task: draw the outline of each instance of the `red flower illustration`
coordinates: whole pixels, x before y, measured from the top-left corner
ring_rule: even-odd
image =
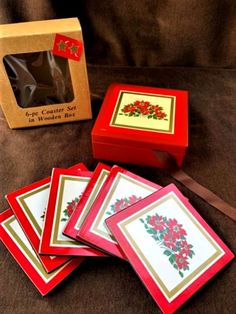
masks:
[[[184,256],[180,253],[181,254],[175,254],[175,260],[177,265],[180,270],[186,267],[188,267],[189,263],[188,264],[187,258],[188,257]]]
[[[75,209],[78,202],[75,202],[75,200],[71,200],[73,201],[67,206],[67,212],[69,217],[70,217]]]
[[[124,108],[124,112],[126,113],[131,112],[131,113],[136,111],[136,107],[131,104],[129,105],[128,105]]]
[[[141,200],[142,198],[143,197],[138,197],[134,195],[133,195],[129,197],[129,203],[130,205],[135,203]]]
[[[120,115],[132,116],[137,117],[141,116],[145,116],[149,119],[152,118],[158,120],[166,120],[167,114],[164,112],[162,107],[158,105],[153,105],[148,101],[141,100],[137,100],[132,103],[125,105],[121,111]]]
[[[80,196],[75,198],[75,199],[70,202],[66,203],[68,204],[66,208],[63,211],[64,217],[60,219],[62,220],[60,221],[67,221],[70,217],[74,211],[77,206],[78,203],[81,197],[81,194]]]
[[[149,112],[148,108],[144,107],[142,108],[140,108],[140,113],[144,115],[150,114],[149,113]]]
[[[156,216],[152,216],[149,221],[149,223],[155,230],[159,230],[160,231],[164,230],[165,226],[165,221],[164,223],[163,218],[162,216],[154,215]]]
[[[128,206],[126,201],[124,199],[120,199],[119,201],[118,199],[114,205],[114,212],[118,212]]]
[[[192,246],[185,241],[183,241],[180,243],[181,249],[181,253],[186,256],[188,256],[191,252],[191,248]]]
[[[165,245],[169,248],[170,248],[175,251],[176,249],[176,237],[174,233],[170,232],[168,233],[166,233],[163,238]]]
[[[184,277],[184,272],[189,270],[189,259],[192,259],[195,254],[193,250],[193,246],[187,242],[186,235],[187,237],[187,232],[184,230],[183,225],[178,223],[178,221],[174,218],[169,218],[161,216],[156,213],[150,217],[149,215],[144,219],[139,219],[144,225],[147,232],[157,243],[159,248],[165,249],[164,250],[163,254],[167,256],[168,260],[171,264],[178,272],[181,277]]]
[[[123,209],[124,209],[129,206],[137,202],[143,198],[133,195],[127,198],[117,199],[115,203],[111,205],[110,210],[106,212],[109,215],[116,213]]]
[[[169,219],[169,224],[170,232],[173,233],[174,236],[178,239],[182,236],[183,236],[187,235],[186,231],[183,229],[181,224],[178,224],[176,219]]]

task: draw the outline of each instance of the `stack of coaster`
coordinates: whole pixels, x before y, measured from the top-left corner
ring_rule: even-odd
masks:
[[[92,173],[80,162],[69,169],[54,168],[50,177],[37,182],[11,193],[6,196],[11,208],[0,214],[0,238],[42,295],[48,293],[77,267],[81,264],[85,257],[105,257],[112,255],[128,261],[132,266],[156,302],[164,313],[172,313],[232,259],[234,255],[209,226],[193,207],[190,202],[178,189],[174,184],[163,187],[134,174],[116,165],[112,167],[99,163]]]

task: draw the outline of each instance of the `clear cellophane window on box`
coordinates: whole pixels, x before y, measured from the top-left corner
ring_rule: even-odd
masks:
[[[18,105],[23,108],[26,108],[56,104],[71,102],[74,98],[74,97],[69,68],[68,59],[53,55],[51,51],[44,51],[42,52],[38,52],[8,55],[4,57],[3,61]]]

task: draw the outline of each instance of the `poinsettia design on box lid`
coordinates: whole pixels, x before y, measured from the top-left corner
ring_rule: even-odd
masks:
[[[172,265],[178,272],[181,277],[184,277],[184,272],[189,270],[189,263],[195,254],[193,250],[193,245],[189,244],[186,239],[187,235],[186,231],[180,223],[174,218],[168,218],[155,214],[151,216],[149,215],[144,219],[140,219],[146,230],[157,243],[160,248],[164,249],[163,255],[164,254],[169,257],[169,261]]]
[[[110,210],[106,211],[106,214],[110,216],[129,206],[130,206],[135,203],[141,200],[142,198],[143,197],[138,197],[134,195],[132,195],[132,196],[119,199],[116,199],[115,203],[110,206]]]
[[[124,115],[130,117],[146,117],[149,119],[161,120],[165,120],[168,121],[167,116],[162,107],[156,104],[157,105],[153,105],[148,101],[141,100],[137,100],[132,103],[125,105],[121,110],[121,111],[120,115]]]

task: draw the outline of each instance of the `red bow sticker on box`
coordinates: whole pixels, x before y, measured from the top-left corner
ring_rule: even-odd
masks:
[[[60,34],[56,34],[54,42],[53,50],[53,54],[66,58],[72,59],[76,61],[79,61],[81,57],[83,50],[83,42],[79,40],[68,37]]]

